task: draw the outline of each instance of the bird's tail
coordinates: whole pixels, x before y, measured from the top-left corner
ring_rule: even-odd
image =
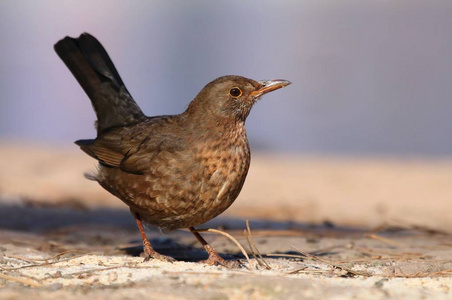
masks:
[[[79,38],[75,38],[66,37],[55,44],[54,49],[75,77],[90,99],[97,116],[97,127],[98,135],[110,128],[119,126],[123,126],[137,123],[146,118],[127,90],[114,65],[107,53],[99,41],[88,33],[83,33]]]

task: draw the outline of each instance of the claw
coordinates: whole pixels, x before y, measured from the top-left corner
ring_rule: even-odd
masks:
[[[237,268],[241,265],[240,261],[229,261],[224,259],[209,245],[205,245],[205,248],[209,255],[208,259],[206,260],[201,261],[198,263],[203,263],[214,266],[219,265],[223,266],[227,268]]]
[[[163,255],[156,252],[155,253],[151,255],[144,253],[143,253],[144,258],[143,262],[146,262],[152,259],[161,260],[159,261],[164,261],[172,263],[176,262],[177,261],[173,258],[169,256]]]
[[[154,250],[148,242],[146,244],[146,241],[144,247],[144,251],[143,253],[145,257],[144,260],[144,262],[148,261],[151,259],[155,259],[172,263],[176,261],[175,259],[169,256],[163,255]]]

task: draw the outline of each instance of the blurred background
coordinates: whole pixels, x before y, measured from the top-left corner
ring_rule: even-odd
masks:
[[[236,202],[220,216],[198,228],[221,228],[230,232],[246,247],[242,232],[248,219],[262,253],[294,253],[297,247],[335,263],[327,267],[315,268],[315,277],[352,277],[364,270],[390,276],[432,277],[419,283],[419,298],[452,291],[451,285],[439,280],[439,276],[450,276],[452,239],[452,0],[202,0],[0,0],[0,260],[11,273],[0,278],[0,299],[20,298],[2,296],[3,281],[18,278],[8,286],[17,293],[19,284],[47,285],[40,289],[26,289],[28,293],[66,291],[69,298],[101,285],[103,297],[117,292],[120,282],[127,282],[124,291],[129,293],[131,279],[137,298],[144,293],[140,286],[159,287],[145,294],[155,298],[167,284],[140,282],[116,270],[106,274],[108,281],[92,277],[106,257],[109,270],[116,263],[108,254],[131,245],[141,252],[140,236],[128,207],[94,182],[85,179],[82,173],[96,170],[96,161],[81,151],[72,141],[95,137],[95,115],[87,96],[52,48],[55,43],[66,36],[77,37],[86,31],[99,39],[109,53],[130,93],[147,115],[177,114],[183,111],[205,84],[222,75],[242,75],[256,80],[280,78],[290,80],[292,85],[265,96],[254,107],[247,121],[247,131],[252,150],[252,162],[245,184]],[[250,298],[280,295],[286,286],[301,286],[292,281],[281,284],[278,278],[265,275],[278,290],[269,290],[253,270],[256,285],[249,286],[221,280],[221,295],[245,295]],[[84,253],[102,253],[102,258],[89,258],[96,270],[87,274],[87,265],[66,261],[73,267],[61,272],[47,267],[53,260]],[[401,295],[400,291],[415,285],[412,281],[402,287],[396,284],[370,281],[366,276],[356,276],[365,279],[364,295]],[[170,268],[171,288],[175,282],[192,285],[205,297],[211,294],[211,281],[205,283],[185,277],[197,273],[189,266],[189,274]],[[310,282],[305,294],[350,295],[357,286],[331,287]],[[173,244],[151,225],[147,237],[169,249]],[[207,240],[217,249],[237,249],[231,243],[206,233]],[[195,246],[177,230],[166,234],[180,245]],[[288,270],[286,262],[277,269],[285,274],[308,271],[304,260],[298,271]],[[371,262],[351,273],[347,269],[370,258]],[[29,262],[46,268],[41,274],[28,267]],[[50,282],[59,277],[72,281],[71,285]],[[222,287],[240,285],[240,291],[229,292]],[[432,234],[436,240],[426,240],[420,232]],[[30,271],[13,267],[13,259]],[[189,293],[179,287],[174,291],[186,297]],[[410,269],[399,266],[406,263],[419,265]],[[109,289],[105,282],[113,280],[115,285]],[[335,267],[342,261],[347,268]]]
[[[452,126],[452,1],[346,1],[327,0],[285,1],[117,1],[111,0],[43,1],[0,0],[0,208],[12,228],[28,228],[26,224],[17,225],[14,220],[31,220],[29,224],[39,224],[22,208],[16,217],[9,214],[8,205],[66,205],[71,208],[120,208],[135,233],[136,227],[125,205],[93,182],[87,181],[81,174],[94,170],[97,163],[72,144],[74,140],[95,137],[95,115],[88,98],[69,71],[53,50],[53,45],[66,35],[77,37],[83,32],[90,32],[103,43],[132,95],[147,115],[176,114],[182,112],[205,84],[222,75],[237,74],[258,80],[280,78],[292,81],[293,85],[265,96],[253,109],[247,121],[247,129],[253,157],[246,183],[237,201],[218,220],[223,223],[228,217],[287,221],[314,224],[329,223],[370,228],[384,224],[434,228],[439,231],[451,228]]]
[[[97,37],[105,46],[133,97],[147,115],[174,114],[182,112],[203,86],[216,77],[234,73],[255,79],[285,78],[293,82],[292,86],[266,96],[256,105],[247,122],[248,136],[253,149],[309,154],[447,156],[452,154],[452,117],[452,1],[260,1],[49,1],[1,0],[0,8],[0,140],[30,141],[44,143],[68,144],[77,139],[94,137],[94,113],[84,92],[53,50],[53,43],[67,35],[75,37],[86,31]]]

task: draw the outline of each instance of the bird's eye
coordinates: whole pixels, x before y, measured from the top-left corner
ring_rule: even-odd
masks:
[[[232,97],[237,98],[241,96],[242,94],[242,92],[239,88],[235,87],[231,89],[230,89],[229,93]]]

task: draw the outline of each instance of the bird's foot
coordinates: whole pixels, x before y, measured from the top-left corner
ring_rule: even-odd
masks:
[[[199,261],[199,263],[204,263],[206,264],[215,266],[216,265],[220,265],[229,268],[237,268],[241,265],[239,261],[228,261],[224,259],[209,245],[205,245],[205,249],[208,253],[209,256],[207,260]]]
[[[169,256],[163,255],[154,250],[150,245],[145,244],[144,247],[144,252],[143,254],[145,258],[144,257],[144,262],[148,261],[151,259],[155,259],[172,263],[176,261],[175,259]]]

